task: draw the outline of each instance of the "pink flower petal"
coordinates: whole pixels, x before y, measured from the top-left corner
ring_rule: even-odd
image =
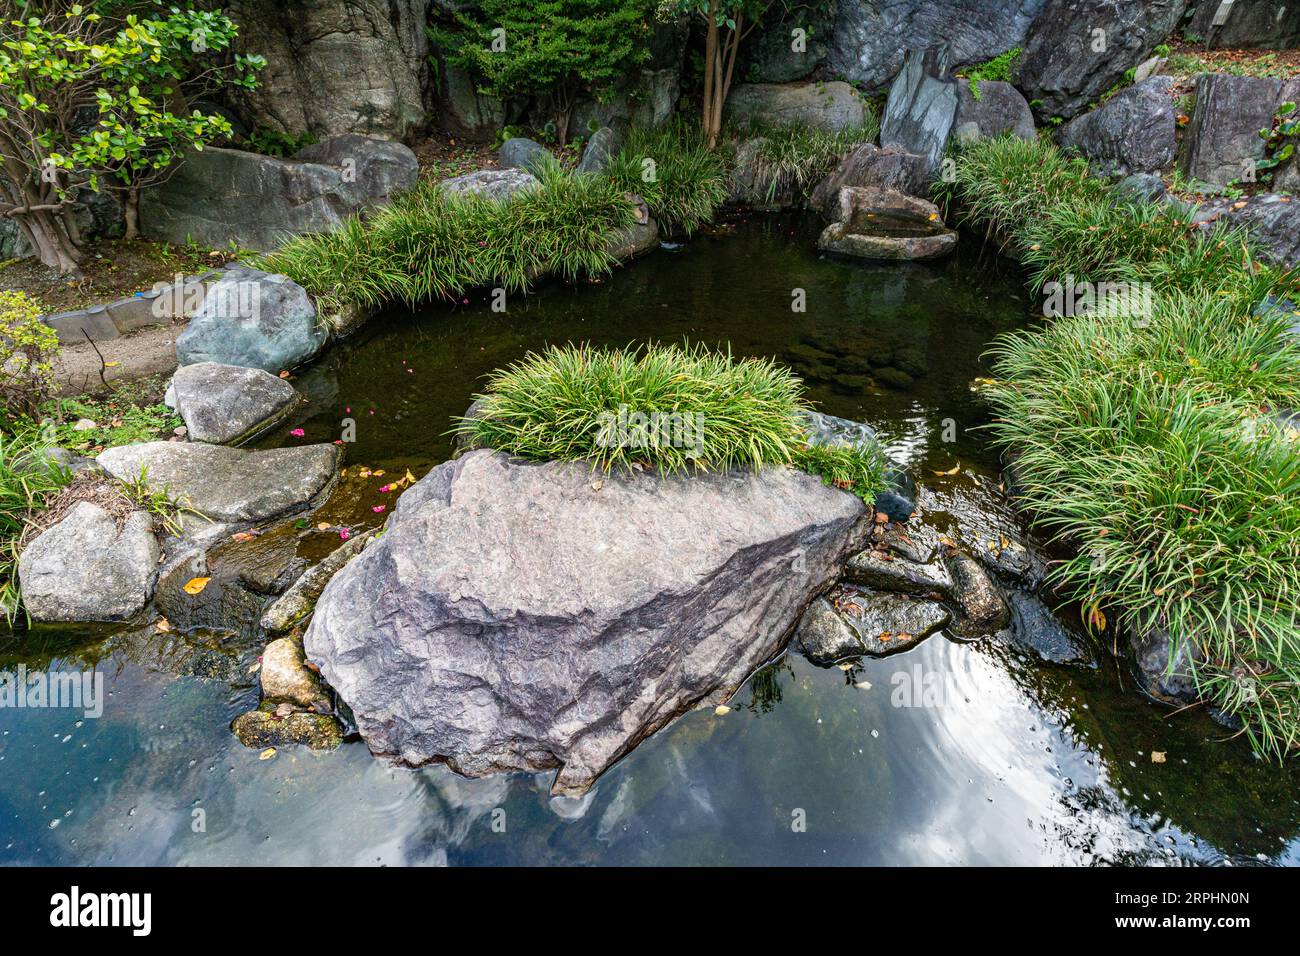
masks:
[[[386,509],[386,505],[378,505],[372,507],[372,511],[376,513],[381,513]]]
[[[295,437],[303,437],[305,433],[304,429],[300,428],[296,428],[291,430],[290,434]]]

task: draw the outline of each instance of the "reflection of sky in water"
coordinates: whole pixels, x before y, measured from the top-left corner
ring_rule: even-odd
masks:
[[[398,771],[372,758],[359,742],[328,755],[287,748],[265,762],[233,740],[227,723],[257,701],[252,676],[235,683],[172,676],[185,655],[165,661],[146,639],[99,661],[111,696],[99,721],[64,712],[0,709],[0,863],[423,864],[458,863],[1073,863],[1219,860],[1300,863],[1300,807],[1294,771],[1262,763],[1200,713],[1170,714],[1144,700],[1116,672],[1043,668],[993,644],[959,645],[937,635],[906,654],[866,662],[853,674],[815,668],[793,655],[751,679],[725,717],[693,712],[641,745],[580,801],[549,798],[549,775],[465,780],[442,768]],[[862,267],[817,258],[810,227],[774,220],[656,254],[593,288],[550,287],[496,316],[482,306],[381,318],[295,381],[311,401],[301,421],[309,441],[332,440],[346,414],[357,418],[359,440],[348,461],[422,473],[451,452],[446,432],[488,371],[550,341],[586,340],[620,345],[651,338],[731,343],[740,354],[774,355],[796,367],[825,411],[877,425],[896,459],[912,463],[921,480],[961,462],[963,478],[992,462],[970,431],[984,416],[968,389],[991,337],[1024,318],[1017,276],[965,253],[932,267]],[[916,667],[941,679],[943,707],[891,707],[894,675]],[[87,642],[57,633],[0,649],[32,659],[75,655]],[[328,507],[330,520],[373,519],[369,489],[345,483]],[[807,291],[808,313],[790,313],[790,289]],[[246,675],[258,649],[244,647],[234,673]],[[941,441],[946,417],[959,425],[956,445]],[[904,390],[881,384],[900,370],[912,379]],[[1151,765],[1150,750],[1167,751],[1168,763]],[[796,814],[807,817],[806,833],[791,831]]]

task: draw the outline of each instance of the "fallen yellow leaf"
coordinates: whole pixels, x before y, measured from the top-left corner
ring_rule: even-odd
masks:
[[[267,760],[273,758],[277,752],[274,747],[268,747],[259,754],[259,760]]]
[[[1166,752],[1161,752],[1151,751],[1151,762],[1154,764],[1162,764],[1166,762]]]
[[[191,579],[183,586],[183,590],[188,594],[193,595],[197,595],[202,592],[210,581],[210,577],[196,577]]]
[[[725,705],[718,705],[715,709],[715,714],[719,716],[723,716],[730,712],[730,708]]]

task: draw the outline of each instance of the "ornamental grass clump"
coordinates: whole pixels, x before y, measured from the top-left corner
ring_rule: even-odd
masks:
[[[26,429],[18,433],[0,432],[0,613],[11,626],[21,611],[17,567],[26,530],[33,514],[43,508],[45,502],[71,480],[71,473],[54,465],[45,455],[46,446],[37,429]]]
[[[874,141],[879,134],[880,124],[873,111],[867,108],[863,124],[832,131],[798,125],[752,124],[743,134],[749,137],[762,137],[756,156],[755,180],[767,183],[767,198],[769,202],[781,195],[800,195],[810,192],[817,182],[833,171],[837,164],[856,146]]]
[[[879,449],[845,446],[809,448],[803,421],[808,409],[801,380],[788,369],[766,359],[736,357],[694,346],[657,345],[611,350],[569,344],[530,354],[491,377],[475,414],[462,420],[455,429],[473,445],[493,448],[528,460],[588,460],[596,469],[651,468],[663,474],[792,463],[870,501],[884,485],[885,462]]]
[[[986,223],[1033,268],[1032,285],[1064,280],[1146,282],[1154,293],[1139,312],[1115,302],[1051,319],[1048,325],[1001,337],[993,349],[995,379],[982,390],[998,414],[991,431],[1015,460],[1017,495],[1043,526],[1070,545],[1073,555],[1053,572],[1096,630],[1168,635],[1171,661],[1188,648],[1197,689],[1208,702],[1239,717],[1256,751],[1279,757],[1300,748],[1300,449],[1291,415],[1300,405],[1300,347],[1294,332],[1297,273],[1258,262],[1249,236],[1232,228],[1195,229],[1181,207],[1129,201],[1087,174],[1086,166],[1045,143],[1001,140],[977,143],[958,155],[954,195],[970,218]]]
[[[729,193],[730,170],[725,157],[709,147],[699,130],[678,121],[655,129],[636,127],[631,129],[619,153],[612,158],[604,174],[622,190],[641,196],[655,219],[665,231],[690,234],[713,218],[716,209],[724,203]]]

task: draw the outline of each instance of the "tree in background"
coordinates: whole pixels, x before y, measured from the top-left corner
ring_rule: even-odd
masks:
[[[186,101],[224,85],[252,88],[264,61],[259,56],[225,56],[238,28],[223,13],[162,5],[161,0],[38,0],[0,0],[0,187],[0,215],[15,219],[42,263],[65,273],[78,274],[82,241],[72,205],[79,187],[122,191],[129,239],[137,234],[139,188],[160,179],[186,148],[202,149],[203,144],[231,133],[230,123],[222,116],[189,109]]]
[[[459,30],[432,28],[429,36],[447,52],[448,61],[471,72],[483,93],[499,98],[522,94],[545,97],[560,146],[566,144],[569,121],[576,97],[581,92],[600,93],[650,57],[651,23],[657,0],[480,0],[475,11],[454,13],[453,20]]]

